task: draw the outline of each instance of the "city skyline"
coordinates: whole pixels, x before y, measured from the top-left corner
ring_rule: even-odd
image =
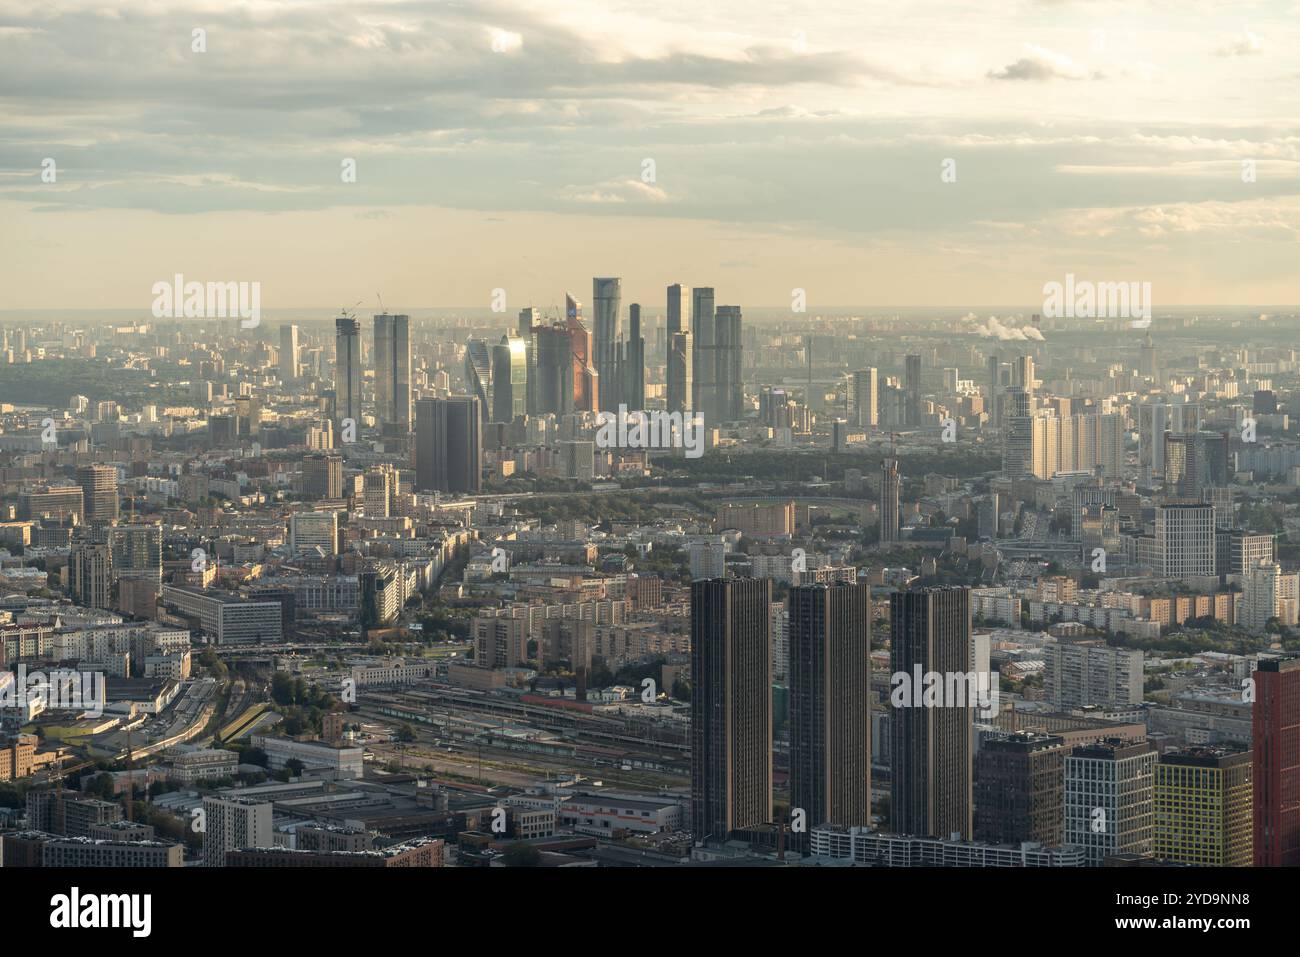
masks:
[[[1300,0],[1011,0],[909,0],[887,5],[597,0],[162,0],[142,5],[0,3],[0,218],[7,238],[0,309],[0,875],[11,871],[16,927],[109,930],[183,947],[216,889],[248,885],[233,921],[264,901],[299,940],[378,939],[470,882],[572,889],[579,919],[610,916],[609,893],[741,882],[803,915],[881,913],[938,941],[1014,924],[1024,941],[1148,929],[1236,930],[1287,924],[1276,868],[1300,863],[1300,132]],[[370,869],[420,869],[381,881],[394,906],[371,907]]]

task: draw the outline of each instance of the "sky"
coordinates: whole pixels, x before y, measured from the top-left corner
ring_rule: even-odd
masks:
[[[1042,303],[1043,284],[1065,278],[1151,282],[1154,306],[1300,304],[1300,0],[1017,0],[787,3],[692,0],[507,3],[295,0],[126,2],[0,0],[0,277],[7,309],[149,309],[158,280],[259,281],[263,309],[349,306],[484,307],[501,288],[508,308],[562,305],[565,289],[589,299],[592,276],[623,276],[624,298],[662,309],[665,284],[714,285],[719,303],[780,307],[802,288],[811,314],[822,308]]]

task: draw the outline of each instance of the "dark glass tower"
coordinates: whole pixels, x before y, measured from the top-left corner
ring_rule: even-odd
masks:
[[[359,428],[361,419],[361,400],[362,364],[360,326],[356,319],[341,315],[336,321],[335,394],[335,426],[340,429],[344,420],[349,419]]]
[[[871,806],[870,661],[870,585],[844,582],[793,587],[788,595],[790,785],[792,815],[797,808],[803,810],[806,829],[791,832],[791,847],[807,851],[810,828],[826,823],[848,826],[869,826]]]
[[[1028,840],[1048,846],[1060,846],[1064,839],[1064,763],[1067,750],[1063,738],[1031,732],[1021,732],[1002,739],[989,740],[982,745],[975,762],[974,791],[975,836],[977,840],[998,844],[1019,844]]]
[[[770,823],[772,816],[772,708],[770,619],[771,583],[768,579],[700,579],[691,584],[692,767],[691,826],[695,841],[726,839],[734,830]]]
[[[374,318],[374,356],[377,417],[382,428],[395,433],[409,432],[411,417],[411,362],[409,328],[409,315],[378,314]]]
[[[970,599],[969,588],[915,588],[891,594],[891,693],[905,676],[914,694],[901,706],[891,707],[891,734],[893,769],[891,788],[891,822],[894,833],[919,836],[948,837],[955,833],[968,840],[972,838],[972,727],[977,702],[951,694],[941,694],[938,702],[924,703],[919,687],[928,673],[935,673],[946,688],[957,685],[957,676],[972,674]]]
[[[444,399],[430,398],[418,400],[416,412],[416,491],[437,491],[476,494],[481,490],[483,454],[481,415],[478,398],[471,396],[454,396]]]

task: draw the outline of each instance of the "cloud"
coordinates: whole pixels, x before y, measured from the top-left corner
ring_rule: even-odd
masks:
[[[1026,44],[1026,55],[1000,70],[992,70],[988,72],[987,77],[998,80],[1033,81],[1039,82],[1060,79],[1079,80],[1088,78],[1088,71],[1065,55],[1031,44]]]
[[[666,202],[669,198],[667,193],[657,185],[636,179],[629,178],[609,181],[588,186],[569,185],[562,188],[557,195],[562,201],[591,204],[622,204],[632,202]]]
[[[493,27],[488,29],[491,51],[498,53],[512,53],[522,48],[523,44],[523,38],[521,34],[499,28]]]
[[[1254,55],[1263,54],[1264,46],[1260,38],[1249,30],[1239,34],[1235,34],[1228,37],[1222,42],[1216,51],[1216,55],[1223,57]]]

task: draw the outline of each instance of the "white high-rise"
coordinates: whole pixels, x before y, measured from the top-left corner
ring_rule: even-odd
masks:
[[[724,542],[694,542],[689,547],[689,560],[691,579],[707,579],[725,577],[725,569],[726,546]]]
[[[1101,866],[1107,856],[1122,853],[1150,855],[1154,832],[1154,772],[1157,756],[1154,746],[1147,742],[1131,743],[1111,740],[1077,747],[1065,758],[1065,844],[1084,847],[1089,866]]]
[[[1270,619],[1277,618],[1280,624],[1289,627],[1295,625],[1299,614],[1298,601],[1300,597],[1300,574],[1283,574],[1279,564],[1271,560],[1258,560],[1242,574],[1242,593],[1238,624],[1250,631],[1258,633],[1264,631]]]
[[[203,862],[206,867],[224,867],[226,851],[248,848],[269,848],[274,846],[272,819],[272,804],[248,798],[225,798],[210,796],[203,799]]]
[[[1216,547],[1214,509],[1212,505],[1190,504],[1176,504],[1156,507],[1155,544],[1159,574],[1164,577],[1183,579],[1216,575]]]
[[[328,556],[337,553],[338,531],[338,512],[334,510],[321,511],[299,512],[290,516],[290,545],[291,553],[296,555],[305,550],[320,546]]]

